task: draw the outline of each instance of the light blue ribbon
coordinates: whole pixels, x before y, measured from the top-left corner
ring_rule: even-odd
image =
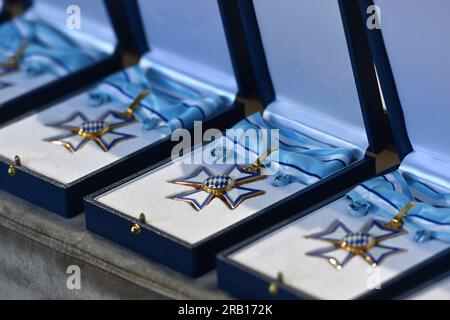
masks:
[[[264,161],[264,165],[268,171],[275,175],[274,186],[285,186],[293,182],[299,182],[308,185],[315,183],[349,165],[354,159],[354,155],[352,151],[344,148],[336,148],[317,141],[306,136],[298,132],[273,125],[265,120],[260,113],[256,113],[240,122],[227,132],[227,136],[234,144],[233,150],[238,150],[237,145],[244,148],[246,150],[259,155],[274,147],[274,142],[278,144],[277,150],[269,155]],[[228,157],[233,157],[235,161],[242,162],[236,158],[243,156],[234,151],[231,153],[227,150],[221,150],[215,147],[212,152],[212,156],[218,161],[223,161]]]
[[[106,103],[112,103],[125,108],[129,106],[143,90],[148,89],[151,93],[141,103],[140,108],[135,112],[135,116],[144,123],[144,128],[147,130],[164,127],[168,128],[171,132],[180,128],[188,128],[192,127],[195,121],[199,121],[207,119],[218,112],[222,107],[227,107],[230,103],[227,98],[216,95],[207,95],[182,84],[151,68],[145,69],[138,66],[135,66],[115,74],[108,78],[90,92],[90,103],[92,107],[97,107]]]
[[[0,62],[7,62],[25,43],[27,46],[24,53],[19,60],[20,67],[28,76],[34,76],[46,73],[63,76],[83,68],[104,56],[102,52],[92,49],[82,48],[68,36],[40,20],[31,20],[24,17],[19,17],[0,25]]]
[[[407,228],[415,231],[415,240],[421,243],[434,239],[450,243],[450,194],[442,194],[437,192],[423,183],[411,179],[407,179],[398,171],[372,179],[362,184],[347,194],[348,197],[352,202],[349,207],[349,213],[354,216],[364,216],[371,212],[389,221],[393,219],[400,211],[413,201],[418,201],[418,203],[410,209],[402,220]]]

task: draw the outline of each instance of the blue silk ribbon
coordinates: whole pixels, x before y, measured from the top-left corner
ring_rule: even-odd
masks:
[[[240,122],[232,128],[233,130],[227,131],[227,138],[231,140],[235,145],[238,145],[255,154],[260,155],[273,147],[272,142],[276,141],[278,145],[277,150],[270,154],[263,162],[266,168],[271,174],[275,175],[274,186],[285,186],[293,182],[299,182],[308,185],[315,183],[347,166],[356,159],[352,151],[344,148],[333,147],[310,138],[298,132],[276,126],[265,120],[260,113],[256,113]],[[230,155],[228,150],[221,150],[215,147],[213,154],[217,161],[222,160],[230,156],[236,158],[240,156],[233,152]],[[264,134],[264,139],[260,138]],[[243,163],[248,163],[248,159]],[[231,148],[236,150],[239,148]]]
[[[152,93],[142,100],[140,107],[135,113],[135,116],[144,123],[144,129],[149,130],[163,127],[168,128],[170,132],[180,128],[188,128],[192,127],[195,121],[199,121],[207,119],[218,112],[222,108],[230,105],[229,99],[221,96],[203,93],[193,89],[170,78],[166,75],[151,68],[145,69],[139,66],[135,66],[112,75],[90,92],[90,106],[97,107],[107,103],[112,103],[127,108],[143,90],[148,89]]]
[[[415,240],[421,243],[434,239],[450,243],[450,194],[443,194],[436,191],[423,183],[405,177],[398,171],[374,178],[362,184],[347,194],[347,196],[352,202],[349,208],[350,214],[354,216],[365,216],[370,212],[390,221],[404,208],[413,201],[417,201],[416,205],[412,207],[402,219],[408,229],[415,231]]]
[[[7,61],[24,45],[26,45],[25,51],[18,61],[20,69],[24,71],[26,75],[33,76],[44,74],[53,74],[57,76],[63,76],[86,67],[104,56],[102,52],[89,48],[83,48],[67,35],[39,19],[34,20],[23,17],[19,17],[0,25],[0,61],[3,63]]]

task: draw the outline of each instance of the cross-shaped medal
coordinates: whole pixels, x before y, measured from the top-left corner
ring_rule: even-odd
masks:
[[[391,238],[405,234],[405,231],[393,229],[378,221],[374,220],[368,223],[358,232],[353,232],[340,221],[336,221],[325,231],[311,235],[306,238],[310,239],[321,240],[330,243],[331,247],[326,248],[313,251],[306,255],[318,257],[326,260],[339,271],[355,256],[360,256],[369,264],[374,267],[378,265],[389,256],[406,250],[388,246],[381,244],[381,243]]]
[[[267,178],[267,176],[260,173],[263,166],[263,160],[276,150],[270,150],[265,153],[253,164],[249,166],[234,165],[222,174],[218,175],[215,174],[205,167],[200,167],[195,173],[190,176],[173,182],[177,184],[193,187],[197,190],[178,195],[172,198],[175,200],[186,202],[190,204],[198,211],[202,210],[205,207],[215,198],[219,198],[226,203],[229,208],[233,210],[237,208],[243,201],[266,193],[262,190],[245,187],[243,185],[248,183]]]
[[[108,111],[98,119],[94,120],[90,120],[83,114],[78,112],[61,122],[48,125],[48,126],[69,131],[70,133],[50,138],[45,140],[64,147],[74,154],[90,141],[94,141],[103,151],[108,152],[116,145],[121,142],[130,139],[135,138],[135,136],[128,134],[115,131],[118,129],[136,122],[134,112],[139,106],[143,99],[151,92],[144,90],[136,99],[125,112]]]

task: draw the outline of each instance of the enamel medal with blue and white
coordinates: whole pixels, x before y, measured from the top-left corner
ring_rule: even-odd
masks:
[[[367,223],[359,232],[352,232],[346,225],[339,221],[335,221],[329,228],[322,232],[311,235],[306,238],[311,239],[320,240],[332,244],[329,247],[313,251],[306,255],[322,258],[326,260],[339,271],[343,269],[346,264],[355,256],[360,256],[369,264],[374,267],[378,265],[389,256],[405,251],[399,248],[388,246],[381,243],[387,240],[399,236],[404,235],[406,232],[402,230],[397,230],[379,221],[374,220]]]
[[[92,141],[96,143],[103,151],[107,152],[117,144],[121,142],[135,137],[135,136],[115,131],[118,129],[135,122],[134,119],[128,119],[122,118],[116,113],[112,112],[108,112],[95,121],[89,120],[86,116],[81,113],[74,114],[64,121],[59,123],[48,125],[52,127],[69,131],[69,133],[54,137],[45,140],[64,147],[73,153],[78,151],[89,142]]]
[[[215,174],[205,167],[201,167],[192,175],[180,180],[175,181],[173,183],[192,187],[198,190],[174,196],[172,199],[189,203],[197,210],[200,211],[210,203],[215,198],[219,198],[226,203],[229,208],[233,210],[237,208],[242,202],[248,199],[265,194],[264,190],[255,189],[242,186],[248,183],[267,178],[267,175],[262,175],[262,168],[266,165],[262,162],[277,149],[270,149],[265,152],[251,165],[234,165],[224,173],[219,175]]]
[[[119,129],[135,123],[136,119],[133,114],[140,103],[150,92],[146,90],[140,94],[129,108],[124,112],[109,111],[96,120],[89,120],[84,114],[77,112],[64,121],[57,123],[47,125],[55,128],[69,131],[69,133],[47,139],[44,140],[64,147],[68,150],[73,153],[77,152],[84,146],[91,141],[95,142],[104,152],[110,151],[114,146],[123,141],[135,138],[135,136],[117,131]]]
[[[234,165],[224,173],[219,175],[215,174],[205,167],[201,167],[192,175],[181,180],[176,181],[173,183],[192,187],[198,190],[196,190],[173,197],[174,200],[190,203],[196,210],[200,211],[205,207],[215,198],[220,198],[227,204],[230,209],[235,209],[245,200],[264,194],[265,191],[241,186],[243,185],[258,180],[267,178],[256,170],[250,170],[250,167],[246,167],[238,165]]]

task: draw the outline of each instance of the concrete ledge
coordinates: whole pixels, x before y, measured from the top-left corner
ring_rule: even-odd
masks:
[[[149,261],[144,258],[86,231],[84,224],[84,214],[67,221],[44,210],[0,191],[0,299],[165,299],[228,299],[229,297],[216,289],[216,280],[214,272],[197,280],[188,279],[164,267]],[[78,265],[81,270],[81,290],[68,290],[66,283],[69,276],[66,271],[70,265]]]

